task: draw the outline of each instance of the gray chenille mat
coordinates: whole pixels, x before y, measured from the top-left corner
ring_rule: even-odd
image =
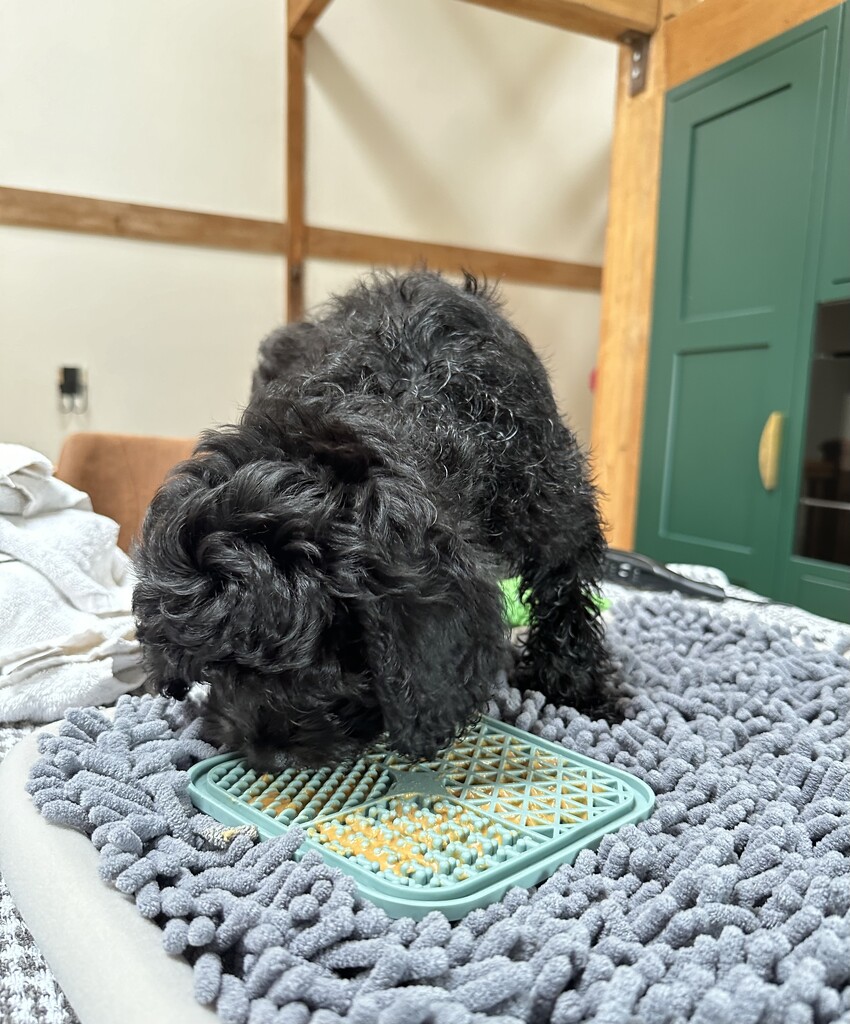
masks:
[[[501,901],[451,926],[440,914],[394,921],[356,895],[352,881],[311,853],[295,863],[299,832],[257,844],[246,832],[228,835],[193,809],[186,798],[187,766],[212,752],[187,708],[160,698],[122,697],[113,722],[93,709],[70,711],[60,737],[46,737],[29,785],[46,819],[87,832],[100,852],[100,875],[163,927],[164,950],[193,962],[196,995],[230,1024],[332,1024],[463,1024],[475,1022],[706,1022],[750,1024],[850,1021],[850,669],[847,628],[815,634],[741,607],[733,614],[670,594],[617,602],[609,622],[609,639],[629,702],[626,722],[610,727],[500,683],[488,713],[584,754],[621,767],[649,783],[658,799],[651,818],[607,837],[535,890],[514,889]]]

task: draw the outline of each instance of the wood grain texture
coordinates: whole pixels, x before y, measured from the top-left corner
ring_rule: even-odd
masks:
[[[0,224],[67,231],[172,244],[181,244],[285,255],[295,251],[300,264],[308,257],[389,266],[407,266],[422,262],[436,269],[457,271],[464,268],[492,278],[505,278],[533,284],[597,291],[601,285],[601,267],[526,256],[357,233],[303,225],[299,246],[290,247],[288,224],[104,200],[95,198],[0,187]]]
[[[599,38],[617,41],[628,31],[649,34],[654,31],[658,20],[658,0],[465,0],[480,6],[544,23],[550,26]]]
[[[670,89],[779,35],[837,5],[841,0],[704,0],[699,4],[689,8],[665,24],[666,88]]]
[[[632,98],[628,95],[631,58],[630,49],[621,46],[616,117],[613,142],[600,335],[591,439],[592,459],[611,545],[631,550],[635,531],[644,404],[651,324],[659,180],[664,109],[664,27],[654,35],[650,50],[646,91]]]
[[[703,0],[661,0],[660,11],[662,20],[667,20],[674,17],[678,17],[698,4],[703,2]]]
[[[418,241],[314,227],[307,227],[306,232],[306,255],[312,258],[368,263],[378,266],[405,267],[423,264],[433,269],[455,272],[465,270],[494,280],[504,278],[525,283],[598,292],[601,285],[601,268],[597,266]]]
[[[330,4],[332,0],[293,0],[288,6],[288,34],[292,37],[303,40],[309,33],[320,16]]]
[[[0,222],[5,225],[59,230],[176,244],[221,248],[252,252],[282,254],[286,249],[287,230],[285,223],[120,202],[66,194],[0,187]]]
[[[288,234],[286,280],[286,314],[289,321],[301,320],[304,311],[303,266],[305,251],[305,201],[306,119],[305,41],[291,36],[287,40],[286,165],[287,180],[286,199]],[[289,0],[290,12],[295,6],[294,0]]]

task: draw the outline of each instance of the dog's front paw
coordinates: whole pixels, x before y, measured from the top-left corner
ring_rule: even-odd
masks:
[[[610,673],[607,659],[602,659],[598,665],[585,666],[564,660],[558,665],[548,660],[542,664],[526,656],[518,662],[510,679],[511,684],[521,691],[529,690],[542,693],[550,703],[560,707],[571,707],[593,719],[603,718],[610,723],[622,721],[623,713],[619,692]]]

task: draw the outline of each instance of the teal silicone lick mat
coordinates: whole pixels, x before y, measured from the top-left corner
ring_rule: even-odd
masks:
[[[293,825],[301,826],[307,837],[298,854],[317,848],[326,861],[353,876],[361,893],[394,916],[420,917],[440,909],[451,921],[501,898],[510,887],[537,885],[585,848],[594,848],[605,834],[649,816],[655,800],[648,786],[628,774],[488,718],[482,718],[432,762],[412,762],[383,748],[374,748],[355,762],[306,771],[287,769],[276,775],[258,773],[242,757],[224,754],[191,767],[189,795],[198,808],[226,825],[254,824],[262,838],[277,837]]]

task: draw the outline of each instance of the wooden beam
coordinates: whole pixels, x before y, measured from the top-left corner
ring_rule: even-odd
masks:
[[[465,0],[477,5],[544,23],[557,28],[609,40],[619,41],[626,32],[650,34],[654,31],[658,22],[658,0]]]
[[[661,0],[660,16],[662,20],[668,20],[681,15],[704,0]]]
[[[286,316],[289,321],[301,320],[304,311],[303,264],[305,249],[305,171],[306,107],[305,40],[288,35],[287,43],[286,169],[287,176],[286,195],[287,222],[289,226],[287,252],[286,285]],[[290,15],[296,6],[295,0],[289,0]]]
[[[403,267],[424,264],[432,268],[453,272],[465,270],[494,279],[504,278],[531,284],[594,291],[600,290],[602,270],[596,266],[477,249],[313,227],[306,227],[306,255],[313,258],[372,264],[380,266]]]
[[[629,96],[631,50],[621,46],[611,169],[600,335],[592,425],[591,452],[610,544],[629,550],[633,546],[637,506],[640,453],[652,308],[658,196],[665,94],[663,57],[664,29],[654,36],[650,49],[646,90],[634,97]]]
[[[292,37],[299,39],[305,39],[320,16],[329,5],[332,0],[297,0],[289,4],[288,13],[288,34]]]
[[[0,187],[0,225],[59,230],[164,243],[215,247],[243,251],[288,255],[291,251],[288,224],[282,223],[164,208],[55,193]],[[448,271],[468,270],[494,278],[506,278],[533,284],[597,291],[601,283],[601,267],[539,258],[307,226],[302,225],[300,261],[308,257],[391,266],[406,266],[422,263]]]
[[[282,254],[286,249],[287,228],[285,223],[104,200],[95,198],[4,187],[0,187],[0,224],[15,226],[59,230],[176,244],[221,248],[252,252]]]
[[[666,87],[670,89],[775,37],[839,4],[840,0],[769,0],[704,0],[665,23]]]

